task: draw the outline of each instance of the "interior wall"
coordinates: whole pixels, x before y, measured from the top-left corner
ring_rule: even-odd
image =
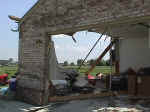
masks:
[[[133,33],[130,37],[122,39],[121,41],[120,39],[119,53],[120,51],[120,72],[124,72],[125,71],[129,68],[131,67],[132,68],[135,70],[137,70],[141,67],[150,67],[150,50],[148,40],[148,30],[145,32],[143,32],[143,36],[139,35],[138,33],[134,33],[134,36]]]
[[[65,80],[65,76],[64,72],[66,72],[66,69],[62,68],[58,63],[58,61],[56,55],[54,43],[52,40],[50,43],[49,61],[49,80]]]

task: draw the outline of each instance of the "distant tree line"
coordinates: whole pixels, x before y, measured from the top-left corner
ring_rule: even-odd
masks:
[[[75,66],[75,63],[73,62],[72,61],[69,65],[68,61],[64,61],[63,66]]]
[[[110,60],[102,60],[95,66],[110,66]],[[96,60],[94,59],[89,60],[87,61],[88,65],[92,65],[96,63]]]
[[[68,61],[64,61],[63,66],[76,66],[74,65],[80,66],[82,64],[83,60],[84,59],[78,59],[75,65],[74,61],[73,63],[72,61],[69,65]],[[110,60],[109,59],[107,60],[101,60],[101,62],[100,62],[95,66],[110,66]],[[91,59],[87,61],[82,65],[85,66],[90,66],[96,63],[96,59]]]

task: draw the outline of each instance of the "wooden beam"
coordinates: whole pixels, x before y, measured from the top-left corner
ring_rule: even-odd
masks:
[[[92,94],[94,93],[88,94],[81,94],[77,96],[59,96],[51,97],[49,98],[49,102],[61,102],[65,101],[78,100],[83,100],[93,98],[104,97],[113,95],[113,93],[111,92],[104,92],[106,93]]]

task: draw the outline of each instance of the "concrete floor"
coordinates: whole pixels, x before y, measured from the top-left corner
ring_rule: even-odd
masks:
[[[92,109],[93,111],[96,107],[101,106],[99,107],[104,107],[108,105],[107,99],[105,98],[101,98],[103,99],[94,99],[78,101],[72,101],[64,103],[56,104],[51,107],[47,108],[46,111],[43,112],[78,112],[76,111],[81,112],[92,112]],[[0,112],[25,112],[24,108],[25,109],[28,109],[34,107],[34,106],[20,102],[14,101],[5,101],[1,100],[0,103]],[[102,102],[104,103],[99,103]]]
[[[34,106],[32,105],[21,102],[14,101],[10,101],[0,100],[0,112],[26,112],[21,109],[24,109],[29,108]]]
[[[51,104],[54,105],[44,110],[38,111],[36,112],[92,112],[92,110],[96,110],[105,107],[113,107],[130,108],[136,108],[142,111],[136,111],[138,112],[142,112],[144,110],[144,112],[150,112],[150,105],[141,106],[140,103],[142,101],[129,101],[127,97],[125,96],[121,96],[117,97],[109,97],[93,99],[84,100],[80,101],[81,100],[76,101],[72,101],[64,103],[56,104]],[[23,109],[28,109],[35,106],[15,101],[6,101],[0,100],[0,112],[28,112]]]

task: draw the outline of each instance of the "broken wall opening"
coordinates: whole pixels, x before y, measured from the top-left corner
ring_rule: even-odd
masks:
[[[72,36],[61,35],[57,36],[54,37],[54,40],[56,48],[56,54],[58,58],[59,62],[62,66],[62,64],[64,61],[68,61],[69,63],[74,62],[76,65],[78,59],[82,59],[82,61],[93,46],[95,43],[99,38],[101,34],[95,32],[83,31],[79,31],[81,32],[74,33],[75,42],[72,38]],[[86,61],[91,59],[96,59],[104,49],[110,42],[110,41],[109,37],[104,35],[100,40],[100,41],[93,50]],[[109,54],[108,52],[104,58],[106,60],[110,59],[109,58]],[[67,40],[67,43],[63,43],[66,42]],[[88,62],[85,62],[85,63],[86,64]]]
[[[50,64],[53,65],[52,68],[50,66],[49,73],[50,73],[49,76],[51,77],[50,80],[55,83],[54,80],[61,80],[65,80],[66,75],[62,72],[68,72],[69,70],[62,68],[58,65],[58,63],[55,52],[54,47],[54,42],[51,41],[52,44],[50,45],[52,45],[50,53],[51,52],[52,52],[49,58],[50,58]],[[101,50],[103,49],[99,49],[99,47],[101,48],[108,45],[106,44],[109,44],[110,38],[105,35],[105,36],[102,37],[102,42],[108,42],[106,43],[100,43],[97,50],[98,55],[102,52]],[[94,33],[96,35],[98,36],[96,36],[90,35],[88,38],[91,37],[91,40],[94,42],[90,42],[91,46],[89,46],[90,50],[92,45],[93,47],[93,43],[95,43],[94,39],[95,37],[97,41],[97,38],[99,38],[101,34],[98,35]],[[85,84],[82,84],[85,82],[83,76],[82,78],[78,79],[80,78],[77,79],[82,81],[78,82],[79,83],[81,83],[77,85],[80,86],[80,89],[83,88],[82,85],[85,86]],[[63,36],[61,35],[56,35],[56,37],[58,36],[62,43],[62,39],[60,39],[63,38],[63,37],[60,38],[60,36]],[[82,37],[84,41],[85,39],[86,41],[87,37],[85,38],[84,36],[84,39],[82,34],[82,36],[79,36],[79,39],[80,37],[81,39]],[[84,32],[84,33],[86,36],[88,32]],[[88,42],[90,41],[86,42],[86,46],[87,48],[87,43],[90,43]],[[59,92],[61,91],[58,92],[63,94],[63,91]],[[72,50],[71,48],[72,52],[74,52],[73,49]],[[86,53],[85,55],[87,54],[87,50],[85,53]],[[54,75],[52,78],[51,76],[54,74]],[[101,44],[105,44],[106,45],[101,45]],[[68,37],[68,39],[70,38],[72,37]],[[99,72],[100,72],[99,70],[96,74]],[[87,89],[91,89],[89,88],[91,87],[87,88]],[[99,88],[100,90],[100,87],[96,87]],[[65,49],[66,51],[68,50],[66,49]],[[86,73],[82,74],[85,75],[85,74]],[[83,82],[83,83],[80,82],[84,81]],[[80,91],[78,90],[77,90],[75,91]],[[63,81],[61,82],[64,83]],[[53,38],[52,36],[51,38]],[[76,37],[75,39],[77,39]],[[71,47],[70,45],[69,47]],[[70,51],[69,53],[71,53]],[[64,88],[63,90],[65,90]],[[54,56],[51,56],[52,55]],[[87,85],[87,82],[86,83]],[[104,87],[104,84],[103,85]]]

